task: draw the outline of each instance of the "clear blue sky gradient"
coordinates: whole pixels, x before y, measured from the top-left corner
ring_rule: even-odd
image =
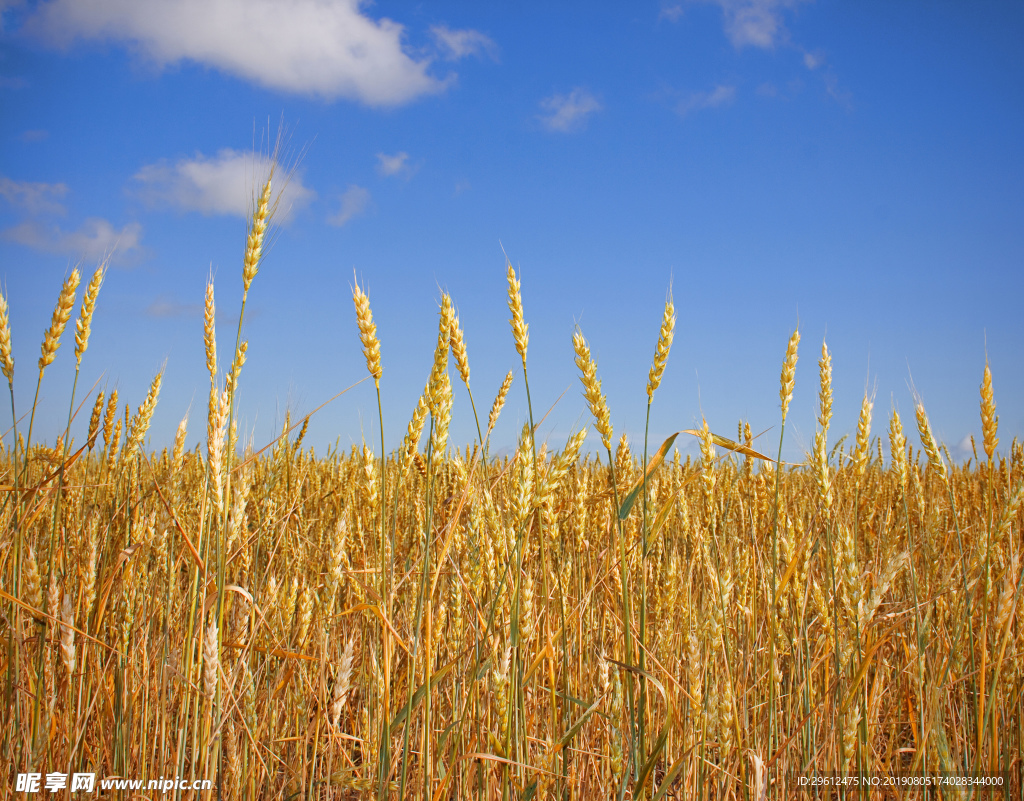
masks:
[[[166,370],[149,446],[164,447],[190,408],[189,446],[205,440],[206,387],[201,308],[207,275],[215,274],[220,356],[226,363],[234,340],[254,149],[265,154],[282,121],[292,175],[290,215],[282,215],[251,291],[244,332],[250,347],[239,390],[242,426],[259,448],[278,432],[286,409],[301,416],[367,375],[350,298],[354,271],[368,292],[382,345],[385,444],[396,448],[429,371],[441,290],[451,293],[465,329],[477,407],[484,418],[506,370],[517,371],[493,448],[511,447],[527,414],[522,377],[507,320],[504,252],[520,272],[530,337],[529,366],[536,415],[553,408],[539,432],[556,449],[589,417],[573,360],[572,333],[578,323],[592,345],[616,429],[642,447],[647,375],[669,286],[678,312],[675,343],[651,415],[652,441],[707,419],[713,430],[734,437],[738,420],[749,420],[764,451],[777,448],[779,372],[789,334],[798,323],[803,336],[784,453],[795,461],[810,447],[815,427],[818,358],[823,337],[833,353],[835,412],[830,442],[854,431],[864,388],[875,393],[874,434],[884,436],[892,407],[913,427],[914,388],[923,399],[938,437],[961,459],[968,434],[980,439],[978,391],[986,356],[993,370],[1002,444],[1024,434],[1024,6],[1007,3],[856,3],[737,0],[672,3],[397,3],[140,0],[136,3],[0,0],[0,278],[11,308],[18,415],[31,408],[40,342],[66,271],[80,263],[86,280],[104,251],[120,238],[99,302],[77,396],[86,403],[73,428],[81,442],[95,384],[138,408],[156,371]],[[379,440],[373,381],[366,381],[316,413],[306,440],[317,448]],[[42,386],[36,431],[51,443],[64,428],[74,366],[71,329]],[[476,437],[467,397],[456,377],[452,443],[465,445]]]

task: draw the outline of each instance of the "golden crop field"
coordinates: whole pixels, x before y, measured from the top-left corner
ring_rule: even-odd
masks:
[[[148,453],[144,441],[162,384],[159,374],[145,399],[95,396],[86,441],[33,442],[34,410],[17,410],[2,455],[0,672],[4,696],[0,775],[88,771],[104,777],[210,779],[215,790],[174,795],[236,799],[375,798],[460,799],[805,798],[800,782],[844,775],[914,778],[999,777],[1019,799],[1024,751],[1021,558],[1024,449],[1017,441],[999,450],[991,371],[980,371],[983,442],[970,462],[957,465],[935,440],[921,404],[913,420],[879,419],[865,396],[854,442],[831,442],[831,358],[823,346],[818,363],[820,409],[812,451],[803,465],[778,463],[800,350],[799,332],[781,346],[779,452],[755,452],[748,425],[727,433],[699,429],[700,459],[681,461],[673,442],[628,442],[613,432],[597,366],[582,331],[575,336],[576,367],[601,445],[600,459],[582,452],[584,429],[556,453],[533,438],[532,412],[512,456],[491,458],[487,440],[509,391],[528,394],[528,326],[516,273],[507,268],[512,337],[523,362],[476,425],[480,439],[468,445],[448,442],[452,395],[458,383],[471,386],[466,341],[447,295],[442,299],[435,362],[402,444],[383,459],[379,441],[321,456],[302,446],[308,418],[287,423],[280,436],[257,453],[237,445],[234,390],[247,353],[240,322],[225,370],[218,358],[212,282],[207,289],[205,332],[210,384],[205,450],[185,452],[189,420],[182,421],[173,450]],[[19,368],[18,381],[42,381],[75,312],[79,275],[66,279],[36,370]],[[357,285],[354,300],[362,347],[380,398],[382,361],[369,299]],[[241,304],[258,272],[268,216],[269,179],[251,222]],[[80,365],[103,276],[102,267],[83,291],[74,333],[74,355]],[[675,316],[668,302],[646,392],[652,401],[670,353]],[[14,381],[7,302],[0,297],[0,359],[7,382]],[[933,786],[929,797],[968,797],[970,787]],[[869,797],[850,785],[816,790],[819,796]],[[878,786],[870,798],[900,797],[923,790]],[[121,797],[166,797],[122,790]]]

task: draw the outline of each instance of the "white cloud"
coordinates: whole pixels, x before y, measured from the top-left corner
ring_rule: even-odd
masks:
[[[49,133],[47,130],[37,129],[25,130],[19,137],[20,141],[28,143],[42,141],[49,137]]]
[[[678,4],[663,5],[659,12],[658,19],[666,19],[673,23],[678,21],[684,14],[684,9],[682,5],[677,3]]]
[[[146,309],[147,316],[157,318],[198,317],[203,313],[203,306],[199,304],[183,304],[170,295],[159,295]]]
[[[735,97],[735,86],[719,85],[709,92],[698,92],[690,95],[677,103],[675,109],[680,116],[685,116],[694,111],[710,108],[716,108],[731,103]]]
[[[142,226],[137,223],[128,224],[119,230],[115,229],[108,220],[100,218],[87,218],[76,231],[64,231],[55,225],[45,226],[35,221],[27,221],[1,232],[3,238],[34,249],[49,253],[66,254],[87,260],[99,260],[112,252],[119,261],[141,252],[141,243]]]
[[[67,185],[62,183],[52,184],[37,182],[23,182],[15,181],[5,176],[0,176],[0,196],[13,206],[22,210],[33,216],[40,214],[62,214],[66,211],[59,199],[64,197],[69,191]]]
[[[107,0],[50,0],[40,3],[21,30],[56,45],[65,47],[77,39],[125,41],[160,67],[189,60],[280,91],[330,98],[348,98],[373,106],[395,106],[445,89],[451,80],[428,75],[431,59],[411,57],[403,46],[404,26],[388,18],[374,19],[362,13],[363,0]],[[465,32],[452,32],[464,47],[471,46],[473,37]]]
[[[827,69],[823,77],[824,83],[827,93],[843,108],[847,111],[853,110],[853,97],[851,93],[840,86],[834,71]]]
[[[710,0],[720,7],[723,13],[725,33],[735,48],[740,49],[747,46],[770,49],[788,36],[783,19],[783,11],[807,0]]]
[[[602,105],[595,96],[585,89],[576,87],[568,95],[556,94],[541,101],[541,107],[548,113],[538,116],[541,122],[549,131],[568,132],[584,127],[588,116],[602,109]]]
[[[226,148],[219,151],[216,157],[206,157],[201,154],[192,159],[182,159],[173,164],[163,161],[144,166],[133,176],[139,185],[139,193],[147,202],[174,206],[184,210],[197,211],[207,214],[223,214],[247,217],[252,214],[253,196],[269,171],[270,161],[265,157],[256,157],[252,154]],[[276,218],[278,222],[287,222],[295,211],[309,203],[315,196],[315,192],[304,186],[298,174],[292,174],[286,181],[283,176],[272,185],[271,204],[277,203]]]
[[[779,16],[770,3],[756,3],[747,4],[726,13],[726,32],[734,46],[738,48],[748,45],[763,48],[773,48],[781,27]]]
[[[328,218],[328,223],[338,227],[343,226],[353,218],[365,212],[370,202],[370,194],[368,190],[352,183],[341,196],[339,211]]]
[[[480,55],[485,54],[493,60],[497,60],[497,46],[489,37],[482,33],[471,29],[453,30],[444,25],[432,26],[430,32],[439,48],[447,60],[457,60],[470,55]]]
[[[970,434],[966,434],[955,446],[951,448],[951,455],[958,461],[964,462],[969,458],[974,458],[975,447],[972,443],[972,438]]]
[[[812,71],[818,69],[821,65],[825,63],[825,55],[820,51],[806,51],[803,56],[803,61],[806,68]]]
[[[408,152],[401,151],[393,155],[388,155],[381,152],[377,154],[378,164],[377,169],[380,174],[386,176],[392,176],[402,173],[409,173],[411,170],[407,163],[409,158]]]
[[[43,252],[65,255],[88,260],[100,259],[112,254],[116,261],[122,262],[142,254],[141,240],[142,228],[139,223],[130,223],[118,230],[106,219],[96,217],[86,218],[76,230],[65,230],[53,222],[44,222],[45,218],[64,215],[67,211],[61,201],[70,191],[64,183],[22,182],[0,175],[0,197],[23,213],[24,221],[0,232],[0,238]]]

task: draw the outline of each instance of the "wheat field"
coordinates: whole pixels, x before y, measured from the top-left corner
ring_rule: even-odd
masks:
[[[15,409],[8,304],[0,295],[0,360],[11,390],[13,424],[2,444],[0,668],[4,692],[0,761],[6,794],[18,773],[91,771],[103,776],[208,778],[227,799],[384,798],[450,799],[631,798],[751,799],[805,797],[799,777],[1000,777],[1006,797],[1020,798],[1024,738],[1021,604],[1024,447],[1015,440],[999,449],[992,372],[983,366],[980,402],[983,440],[970,462],[958,465],[934,439],[923,405],[905,422],[894,411],[879,425],[871,398],[864,397],[854,442],[831,441],[831,356],[824,344],[818,357],[819,413],[813,447],[799,466],[779,462],[800,351],[799,331],[781,349],[779,452],[756,452],[748,425],[729,433],[695,429],[701,458],[681,460],[674,442],[629,442],[613,432],[599,372],[582,330],[574,338],[578,376],[600,443],[599,456],[583,451],[584,428],[556,452],[533,438],[532,408],[513,455],[491,457],[488,438],[510,391],[529,396],[528,325],[516,272],[507,267],[511,332],[522,363],[507,377],[485,420],[472,405],[478,439],[468,445],[448,442],[453,393],[472,387],[466,337],[445,295],[431,374],[400,446],[385,452],[380,440],[320,456],[302,445],[309,417],[286,422],[280,436],[258,451],[238,444],[234,393],[246,356],[242,319],[272,212],[268,179],[253,213],[242,277],[241,315],[226,367],[219,361],[213,284],[208,285],[204,329],[210,383],[205,448],[185,451],[192,421],[183,419],[172,450],[146,451],[146,433],[159,397],[160,374],[145,398],[70,398],[92,412],[86,441],[33,442],[34,410]],[[35,369],[19,369],[18,380],[42,383],[76,308],[78,271],[66,279]],[[380,400],[383,361],[368,296],[356,285],[353,296],[360,345]],[[84,290],[75,328],[76,381],[105,271],[102,265]],[[667,303],[647,385],[650,409],[669,358],[676,315]],[[889,798],[920,789],[818,789],[821,797]],[[970,797],[969,788],[947,784],[927,790],[929,797]]]

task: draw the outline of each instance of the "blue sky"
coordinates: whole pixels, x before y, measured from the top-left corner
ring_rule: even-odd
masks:
[[[366,375],[351,299],[353,273],[368,291],[382,342],[386,447],[397,447],[430,367],[440,292],[451,293],[465,329],[477,407],[484,416],[506,371],[520,367],[507,322],[505,253],[520,272],[530,339],[531,390],[537,416],[554,406],[539,432],[555,447],[589,418],[573,361],[572,333],[577,323],[591,343],[616,427],[640,447],[646,407],[645,385],[669,285],[678,313],[675,344],[652,410],[652,440],[707,419],[713,430],[733,437],[738,419],[748,420],[770,453],[778,443],[778,376],[790,331],[799,323],[803,338],[785,454],[798,460],[814,438],[818,356],[825,337],[833,354],[835,405],[831,441],[854,430],[864,388],[875,393],[875,434],[883,434],[894,405],[912,426],[914,389],[922,396],[937,435],[960,457],[968,434],[979,438],[978,390],[987,353],[993,372],[1003,445],[1024,433],[1024,149],[1024,10],[1012,3],[852,3],[750,0],[668,3],[410,3],[309,0],[0,0],[0,280],[10,303],[19,417],[31,407],[39,345],[65,273],[79,263],[86,277],[116,242],[80,378],[79,399],[95,384],[137,407],[157,370],[167,369],[149,443],[169,445],[179,420],[191,408],[190,447],[205,438],[206,387],[201,308],[207,276],[215,274],[221,360],[233,345],[248,208],[266,154],[283,125],[285,164],[294,167],[262,268],[251,289],[244,332],[250,346],[240,388],[240,419],[259,448],[279,429],[285,410],[301,416]],[[322,453],[328,443],[377,442],[375,396],[368,380],[316,413],[306,440]],[[51,442],[63,428],[75,365],[69,335],[43,382],[37,431]],[[512,446],[527,409],[519,372],[494,447]],[[463,387],[457,380],[452,442],[470,443],[476,432]],[[74,427],[81,439],[92,396]]]

